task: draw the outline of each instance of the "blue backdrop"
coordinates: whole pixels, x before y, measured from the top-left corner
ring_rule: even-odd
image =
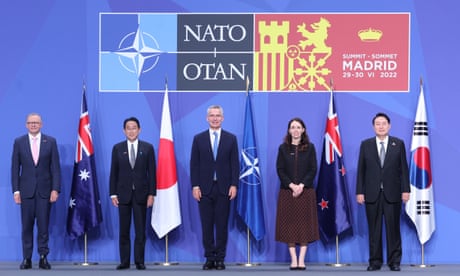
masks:
[[[460,245],[457,229],[460,218],[456,172],[460,146],[455,139],[460,135],[454,116],[460,102],[458,77],[460,60],[458,28],[460,4],[455,0],[400,1],[336,0],[282,1],[276,0],[241,1],[235,0],[219,1],[175,0],[154,1],[76,0],[52,0],[32,1],[19,0],[7,2],[0,11],[0,51],[3,64],[0,85],[0,115],[5,121],[0,150],[4,154],[0,166],[0,243],[5,250],[0,251],[0,261],[22,260],[20,210],[13,200],[10,177],[10,158],[14,138],[26,132],[25,117],[30,112],[40,112],[44,121],[43,132],[57,137],[62,169],[62,190],[59,200],[52,208],[50,230],[50,261],[80,261],[83,257],[83,240],[72,241],[68,236],[65,229],[75,151],[83,81],[87,82],[87,93],[103,216],[103,224],[89,234],[88,260],[106,262],[118,262],[118,211],[111,205],[108,188],[111,147],[123,138],[122,121],[129,116],[137,116],[141,121],[141,138],[158,147],[163,93],[99,93],[99,13],[104,12],[315,12],[411,12],[410,93],[336,93],[335,100],[339,117],[350,196],[354,233],[340,242],[341,261],[357,263],[367,262],[367,226],[363,207],[355,203],[356,166],[360,141],[372,135],[371,117],[378,111],[388,112],[392,120],[391,134],[405,139],[408,152],[419,91],[419,78],[423,77],[429,123],[436,219],[436,231],[425,247],[426,263],[460,263],[459,254],[453,254]],[[279,184],[275,169],[277,148],[284,136],[289,119],[297,115],[305,120],[310,137],[317,147],[319,158],[328,107],[329,93],[254,93],[252,98],[255,128],[261,171],[266,234],[262,241],[253,244],[252,260],[260,262],[284,262],[289,259],[286,245],[274,241],[275,206]],[[205,118],[206,108],[212,104],[221,104],[225,111],[224,128],[236,134],[241,146],[244,119],[245,93],[170,92],[170,100],[183,224],[169,235],[169,259],[184,262],[201,262],[203,258],[198,208],[191,195],[189,172],[190,149],[193,135],[208,127]],[[227,261],[232,262],[246,262],[246,236],[245,227],[233,209],[231,219]],[[421,248],[413,226],[404,213],[402,217],[403,245],[403,263],[420,263]],[[307,262],[335,262],[335,246],[316,242],[309,247]],[[147,262],[164,261],[165,242],[157,238],[149,226],[146,256]]]

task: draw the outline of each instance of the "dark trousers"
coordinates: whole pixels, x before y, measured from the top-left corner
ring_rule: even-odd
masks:
[[[204,249],[205,250],[204,255],[209,261],[224,261],[226,254],[226,249],[228,237],[228,221],[230,205],[230,201],[228,195],[223,195],[220,193],[216,182],[212,188],[211,193],[207,195],[203,195],[199,203],[199,207],[202,229],[202,237]]]
[[[39,255],[47,255],[49,251],[48,243],[49,239],[49,220],[51,204],[48,198],[42,198],[37,194],[32,198],[21,198],[21,210],[22,232],[22,239],[23,257],[29,259],[31,258],[33,250],[33,236],[35,220],[37,224],[37,235],[38,251]]]
[[[129,204],[121,204],[118,206],[119,214],[119,242],[120,264],[130,265],[130,261],[131,245],[130,232],[132,216],[134,220],[135,237],[134,244],[134,260],[136,264],[144,264],[144,260],[146,237],[145,230],[146,232],[146,203],[139,204],[135,201],[133,192],[133,197]]]
[[[383,262],[382,234],[383,220],[385,220],[385,227],[387,246],[387,263],[390,265],[400,265],[402,253],[400,227],[400,222],[401,202],[391,203],[386,200],[382,191],[380,194],[376,202],[370,203],[366,203],[366,212],[368,224],[369,236],[369,264],[374,265],[381,266]]]

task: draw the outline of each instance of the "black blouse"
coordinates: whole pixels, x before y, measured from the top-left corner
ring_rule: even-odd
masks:
[[[298,184],[302,183],[307,188],[313,188],[313,184],[317,169],[317,164],[316,153],[314,145],[311,143],[307,145],[306,150],[300,151],[298,145],[289,145],[283,142],[279,147],[276,166],[278,175],[280,179],[280,189],[290,189],[289,186],[290,183]]]

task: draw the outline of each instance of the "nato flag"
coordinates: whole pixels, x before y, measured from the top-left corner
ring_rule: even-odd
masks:
[[[246,101],[245,121],[244,125],[243,142],[241,154],[240,171],[239,186],[237,200],[237,209],[238,213],[245,222],[247,226],[256,240],[261,240],[265,234],[265,226],[261,190],[261,183],[259,163],[254,132],[250,94],[248,93]]]

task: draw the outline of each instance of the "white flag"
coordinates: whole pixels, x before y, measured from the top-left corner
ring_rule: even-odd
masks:
[[[411,192],[410,199],[406,204],[406,212],[416,226],[417,232],[421,245],[428,241],[435,230],[435,217],[432,174],[431,167],[430,157],[429,136],[425,102],[423,90],[423,86],[421,85],[413,132],[411,147],[411,155],[409,172],[410,174]]]
[[[172,230],[181,224],[181,219],[179,199],[175,157],[170,113],[167,87],[166,87],[163,104],[158,158],[157,177],[157,192],[152,210],[151,223],[154,230],[160,239],[162,238]]]

